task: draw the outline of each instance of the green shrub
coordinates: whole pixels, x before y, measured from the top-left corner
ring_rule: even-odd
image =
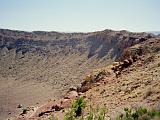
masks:
[[[73,102],[72,106],[69,111],[65,114],[64,120],[105,120],[106,113],[106,109],[105,107],[97,108],[96,110],[94,109],[90,106],[90,109],[89,114],[84,117],[83,117],[82,113],[85,107],[85,102],[83,97],[79,97],[78,99]],[[149,120],[153,120],[155,118],[160,118],[160,111],[154,110],[147,110],[147,109],[143,107],[140,107],[137,109],[124,108],[124,114],[119,115],[116,117],[116,120]],[[59,119],[55,118],[53,116],[48,119],[50,120],[57,120]],[[111,118],[110,118],[109,116],[110,120],[112,120]],[[113,120],[114,120],[115,120],[114,118]]]
[[[106,110],[106,109],[107,108],[104,107],[100,108],[98,116],[98,120],[105,120]]]
[[[94,119],[94,115],[93,112],[89,112],[89,115],[87,116],[87,120],[93,120]]]
[[[93,120],[94,119],[94,115],[92,106],[90,104],[90,110],[88,115],[87,118],[86,116],[87,120]]]
[[[49,120],[58,120],[58,118],[52,115],[49,117]]]
[[[85,120],[105,120],[106,110],[106,108],[104,107],[99,108],[99,106],[96,110],[96,112],[90,105],[90,111],[87,117],[86,116],[87,119]]]
[[[64,120],[75,120],[75,111],[74,113],[73,109],[69,110],[65,115]]]
[[[131,109],[127,108],[124,108],[125,113],[123,114],[122,114],[115,119],[117,120],[151,120],[155,118],[156,117],[160,118],[160,111],[150,111],[145,108],[141,107],[136,110]]]
[[[80,97],[73,103],[72,108],[75,113],[75,117],[81,116],[82,112],[85,107],[85,104],[84,97]]]
[[[85,107],[85,102],[83,97],[79,97],[78,99],[73,102],[72,107],[66,114],[65,116],[65,120],[75,120],[75,118],[82,115],[82,112]]]

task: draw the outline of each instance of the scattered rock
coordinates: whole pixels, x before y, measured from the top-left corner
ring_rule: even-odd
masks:
[[[132,86],[131,87],[131,91],[132,91],[141,86],[140,84]]]
[[[19,115],[23,115],[28,113],[27,112],[30,110],[27,108],[26,108],[24,109],[23,109],[22,113]]]
[[[158,101],[156,108],[159,112],[160,110],[160,101]]]
[[[106,77],[110,75],[111,75],[111,73],[107,71],[103,70],[97,73],[98,74],[91,75],[87,75],[83,82],[80,84],[82,85],[77,88],[78,93],[79,92],[85,92],[92,88],[92,87],[96,85],[97,86],[99,86],[101,83],[98,82],[101,81]]]
[[[84,96],[84,93],[80,92],[77,94],[80,96]]]
[[[77,97],[78,97],[78,93],[75,91],[71,91],[67,93],[64,97],[66,99],[71,99]]]
[[[58,105],[54,105],[53,107],[52,105],[52,110],[59,111],[63,109],[63,107]]]
[[[68,89],[71,91],[77,91],[77,88],[73,86],[72,86]]]
[[[18,108],[22,108],[23,106],[24,105],[20,104],[16,107]]]
[[[132,66],[132,64],[134,61],[132,57],[131,56],[127,59],[123,60],[123,62],[118,62],[120,63],[115,65],[114,67],[114,64],[112,68],[111,68],[115,74],[117,78],[120,74],[121,75],[122,70],[124,70],[124,69],[129,67],[131,64]]]
[[[151,89],[148,89],[144,95],[143,99],[144,98],[145,99],[152,94],[152,93]]]
[[[106,90],[104,89],[99,93],[101,94],[105,93]]]
[[[100,83],[96,83],[96,86],[100,86],[102,84]]]
[[[40,117],[44,115],[44,114],[48,114],[54,111],[50,110],[48,111],[47,111],[39,113],[38,117]]]
[[[83,85],[85,86],[78,87],[77,90],[78,92],[82,92],[83,93],[89,90],[90,88],[91,90],[91,85],[89,86],[90,85],[87,86]]]

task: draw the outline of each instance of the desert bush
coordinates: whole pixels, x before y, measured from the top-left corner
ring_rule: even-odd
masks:
[[[94,120],[94,115],[93,111],[90,111],[88,117],[87,115],[87,120]]]
[[[90,110],[88,115],[83,116],[82,113],[85,107],[85,102],[83,97],[79,97],[78,99],[73,102],[72,106],[69,111],[65,114],[65,116],[64,120],[105,120],[106,112],[106,108],[104,107],[97,107],[97,109],[93,109],[91,105],[90,108]],[[111,116],[110,118],[109,116],[110,120],[152,120],[156,119],[156,120],[160,119],[160,111],[156,110],[149,110],[143,107],[140,107],[136,109],[126,108],[124,108],[124,113],[120,115],[117,116],[117,118],[115,114],[116,119],[115,117],[115,119],[111,119]],[[50,120],[59,120],[56,118],[52,117],[50,118],[48,119]]]
[[[75,120],[75,118],[82,115],[82,112],[85,107],[85,102],[83,97],[79,97],[78,99],[73,102],[71,109],[67,112],[65,116],[65,120]]]
[[[86,104],[83,97],[81,97],[79,98],[75,101],[74,101],[70,110],[66,113],[65,118],[64,120],[77,120],[75,119],[82,120],[105,120],[106,111],[105,107],[98,108],[97,110],[92,109],[91,105],[90,108],[89,114],[84,117],[83,118],[82,113],[84,109]]]
[[[105,120],[106,110],[106,109],[107,108],[103,107],[99,109],[98,118],[98,120]]]
[[[49,117],[49,120],[58,120],[58,118],[52,115]]]
[[[86,116],[87,119],[85,120],[105,120],[106,110],[106,108],[104,107],[97,108],[96,112],[90,105],[90,111],[87,117]]]
[[[158,111],[154,110],[150,111],[145,108],[141,107],[136,110],[131,109],[127,108],[124,108],[124,112],[126,113],[122,114],[115,119],[118,120],[152,120],[157,117],[160,118],[160,111]]]
[[[75,117],[75,113],[73,109],[71,108],[72,109],[68,111],[65,115],[64,120],[75,120],[76,118]]]
[[[74,110],[76,117],[79,116],[81,116],[82,112],[85,107],[85,104],[84,97],[80,97],[73,103],[72,108]]]

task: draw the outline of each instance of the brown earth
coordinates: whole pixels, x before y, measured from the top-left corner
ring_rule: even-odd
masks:
[[[150,39],[140,44],[130,47],[126,52],[130,52],[134,56],[130,56],[128,59],[125,52],[122,59],[126,58],[120,62],[118,62],[103,68],[93,70],[90,75],[86,76],[85,80],[82,84],[81,88],[88,88],[84,91],[80,91],[77,89],[80,95],[84,96],[87,103],[87,107],[86,107],[84,115],[88,113],[89,106],[92,105],[93,108],[104,105],[107,109],[107,114],[113,118],[118,114],[122,112],[124,107],[128,107],[135,108],[142,106],[151,109],[160,109],[159,103],[160,97],[160,54],[159,50],[160,46],[160,39]],[[77,97],[76,89],[72,88],[70,92],[65,96],[69,96],[61,99],[62,100],[51,101],[40,107],[36,110],[28,117],[27,114],[23,116],[17,116],[18,120],[36,119],[41,119],[48,120],[51,115],[56,116],[60,119],[64,119],[63,118],[65,114],[64,110],[71,106],[72,101]],[[142,54],[137,57],[136,61],[132,60],[132,64],[125,62],[136,56],[135,55],[135,51],[142,50]],[[116,66],[120,67],[127,66],[121,69],[117,69],[120,73],[117,77],[116,72],[112,69],[116,67]],[[53,106],[57,106],[62,109],[57,110],[53,110]],[[44,113],[41,117],[38,115]]]
[[[79,88],[82,82],[84,76],[90,73],[94,70],[99,70],[105,68],[110,72],[111,71],[111,76],[104,77],[102,81],[104,81],[105,85],[98,81],[93,86],[98,86],[92,88],[92,84],[90,86],[88,91],[84,93],[86,97],[86,100],[93,96],[95,98],[92,102],[96,104],[97,103],[104,101],[104,98],[108,100],[108,102],[103,102],[109,109],[113,110],[114,104],[119,104],[120,97],[122,97],[122,102],[129,104],[124,100],[128,100],[130,93],[124,94],[125,86],[128,91],[132,85],[128,87],[128,83],[126,82],[132,83],[133,79],[129,78],[131,74],[128,70],[116,78],[112,70],[105,67],[108,65],[114,62],[114,61],[123,60],[129,57],[128,55],[132,54],[136,56],[133,57],[141,56],[143,58],[147,58],[151,53],[155,53],[153,55],[155,60],[148,63],[153,64],[158,64],[154,61],[159,60],[157,57],[159,50],[159,38],[153,35],[145,33],[133,33],[125,31],[115,31],[107,30],[90,33],[68,33],[46,32],[39,31],[33,32],[29,32],[5,30],[0,29],[0,106],[0,119],[5,119],[8,117],[13,117],[22,111],[22,110],[16,107],[20,104],[22,104],[24,108],[35,105],[34,109],[38,109],[47,101],[53,101],[50,99],[55,99],[59,98],[63,99],[63,97],[70,87],[74,86]],[[136,70],[132,69],[133,75],[137,75],[142,76],[138,70],[143,70],[142,66],[137,67],[140,63],[138,61],[133,64]],[[121,86],[121,84],[124,84],[123,89],[116,87],[117,86]],[[121,94],[116,93],[117,89],[123,93]],[[145,53],[149,51],[145,48],[151,50],[149,55]],[[109,96],[103,98],[102,93],[106,96]],[[125,104],[121,104],[118,109],[124,105]],[[108,103],[109,104],[113,104],[113,107],[111,105],[108,107]],[[122,79],[126,79],[123,83]],[[115,99],[115,103],[111,103]],[[146,69],[147,74],[149,69]],[[137,82],[138,85],[142,83]],[[148,79],[150,77],[148,73]],[[117,94],[122,96],[116,96]],[[130,69],[133,67],[131,65]],[[93,91],[95,93],[92,95]],[[157,43],[156,45],[155,40]]]

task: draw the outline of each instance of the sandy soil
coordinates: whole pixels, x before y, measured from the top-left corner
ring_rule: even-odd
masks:
[[[3,120],[8,117],[11,117],[19,113],[23,109],[19,109],[16,107],[20,104],[22,104],[24,108],[29,107],[27,106],[37,105],[41,104],[51,99],[56,98],[57,98],[57,95],[56,90],[49,85],[44,83],[28,82],[23,82],[17,81],[12,78],[5,79],[1,78],[0,83],[1,87],[0,88],[0,120]],[[58,95],[61,96],[61,94]]]

